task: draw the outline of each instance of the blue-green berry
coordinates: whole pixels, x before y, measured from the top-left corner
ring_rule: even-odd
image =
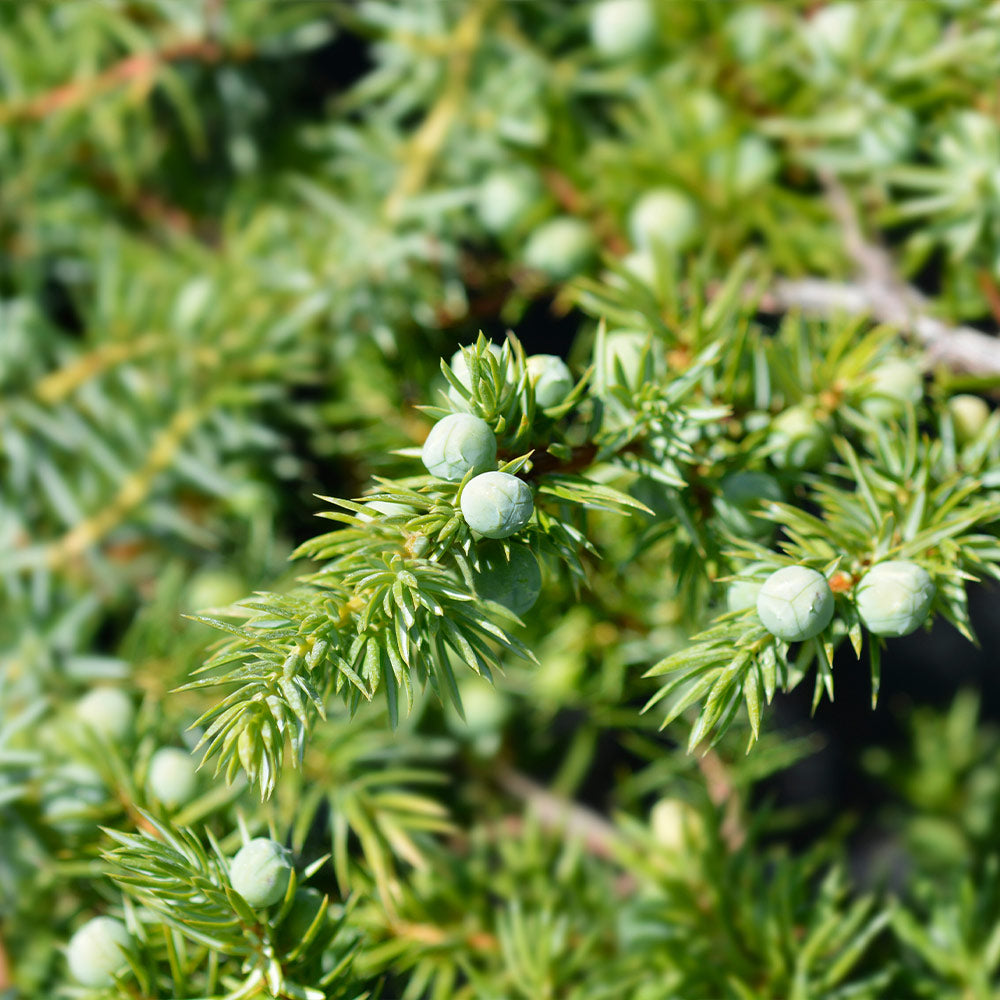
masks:
[[[93,731],[107,740],[122,741],[131,733],[135,713],[131,699],[120,689],[113,687],[98,687],[91,691],[75,704],[75,713],[80,720]]]
[[[461,510],[468,526],[485,537],[497,539],[509,537],[524,528],[530,520],[533,512],[533,499],[531,489],[525,482],[510,474],[501,472],[487,472],[473,478],[466,486],[461,496]]]
[[[557,280],[566,279],[587,268],[596,250],[595,239],[588,226],[579,219],[568,216],[561,216],[548,221],[533,232],[524,249],[524,261],[528,267],[543,272]]]
[[[699,219],[697,206],[684,192],[670,188],[660,188],[645,192],[633,206],[628,216],[628,228],[633,244],[640,250],[651,250],[658,245],[672,249],[680,249],[690,245],[697,235]]]
[[[476,211],[480,221],[486,230],[493,233],[505,233],[518,226],[525,218],[541,197],[542,189],[537,175],[528,168],[510,168],[490,173],[480,185],[476,205]]]
[[[67,958],[70,971],[74,979],[82,985],[96,989],[112,986],[115,975],[123,973],[127,968],[126,951],[132,946],[132,936],[122,922],[111,917],[101,916],[92,919],[78,929],[70,939],[67,949]]]
[[[590,34],[593,47],[603,56],[613,59],[624,58],[642,51],[655,40],[657,28],[655,14],[650,0],[601,0],[591,9],[590,22]]]
[[[574,387],[574,380],[568,367],[562,359],[553,355],[541,354],[528,357],[526,363],[528,375],[534,386],[535,399],[538,406],[546,408],[560,404]]]
[[[528,548],[519,545],[511,547],[509,562],[500,546],[480,558],[480,570],[474,574],[475,591],[483,599],[499,603],[518,616],[522,615],[533,607],[541,591],[542,578],[538,561]]]
[[[470,414],[459,413],[448,415],[435,424],[424,444],[422,451],[422,460],[429,473],[441,479],[452,481],[461,480],[468,472],[481,472],[495,464],[497,451],[496,440],[492,431],[485,421]]]
[[[230,868],[230,884],[252,908],[262,908],[272,905],[282,899],[288,886],[292,868],[289,851],[277,842],[267,838],[255,838],[242,847],[233,859]]]
[[[948,400],[948,410],[951,416],[957,441],[961,444],[966,444],[976,439],[982,431],[989,419],[990,409],[987,403],[979,397],[969,394],[959,394]]]
[[[826,579],[820,572],[801,566],[791,566],[775,571],[763,584],[757,598],[758,615],[765,628],[775,636],[788,642],[800,642],[818,635],[830,624],[834,613],[834,597]]]
[[[147,787],[151,795],[168,807],[174,807],[188,801],[194,796],[197,786],[197,771],[195,762],[188,752],[174,747],[164,747],[157,750],[151,758],[147,777]]]
[[[827,426],[822,422],[805,406],[793,406],[779,414],[772,422],[768,440],[772,460],[778,467],[804,470],[813,469],[821,465],[828,455],[830,447],[830,436]]]
[[[901,358],[890,358],[876,367],[872,373],[866,396],[861,405],[863,412],[872,419],[881,420],[891,420],[900,417],[905,411],[907,404],[917,405],[922,397],[923,385],[920,369],[915,362]]]
[[[925,621],[935,595],[935,587],[928,572],[916,563],[905,560],[890,560],[874,565],[862,578],[856,589],[855,598],[860,617],[869,631],[879,636],[898,637],[912,633]]]
[[[782,501],[783,494],[780,486],[775,478],[766,473],[757,471],[745,471],[726,476],[721,483],[721,495],[714,500],[714,510],[720,522],[732,534],[745,540],[761,540],[770,537],[774,529],[773,524],[753,512],[769,501]]]

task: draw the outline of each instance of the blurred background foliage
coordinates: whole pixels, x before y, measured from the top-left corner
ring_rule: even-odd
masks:
[[[978,0],[740,3],[646,0],[0,0],[0,995],[76,997],[60,948],[86,917],[112,911],[147,929],[129,996],[292,996],[660,998],[992,997],[1000,986],[1000,910],[995,856],[1000,810],[996,591],[973,592],[977,652],[946,625],[889,645],[878,710],[869,712],[868,677],[850,661],[837,674],[837,701],[811,715],[808,691],[782,696],[754,754],[744,757],[745,732],[726,737],[707,760],[684,756],[685,734],[638,712],[653,689],[642,673],[699,628],[707,591],[676,599],[656,530],[642,519],[595,518],[593,540],[606,559],[582,596],[554,576],[522,636],[539,665],[512,660],[495,690],[473,676],[462,684],[465,718],[429,699],[390,732],[383,707],[332,713],[268,802],[203,770],[188,801],[168,807],[149,791],[149,763],[158,746],[193,748],[210,694],[174,691],[205,658],[214,635],[182,615],[292,584],[287,555],[316,531],[317,494],[357,498],[375,475],[400,475],[431,423],[417,408],[443,386],[438,363],[482,330],[498,341],[513,326],[528,351],[557,353],[585,369],[599,315],[623,325],[647,308],[674,330],[675,256],[709,289],[751,252],[759,278],[851,280],[857,265],[823,184],[832,176],[936,319],[995,331],[1000,309],[1000,4]],[[286,953],[286,985],[262,985],[233,939],[187,952],[107,876],[108,828],[154,835],[158,823],[208,832],[231,854],[244,834],[276,834],[307,863],[331,855],[311,881],[334,900],[321,957]],[[995,388],[996,377],[937,369],[932,392]],[[113,685],[136,711],[109,715],[83,699]],[[763,307],[746,321],[771,328]],[[300,973],[318,994],[295,993]]]

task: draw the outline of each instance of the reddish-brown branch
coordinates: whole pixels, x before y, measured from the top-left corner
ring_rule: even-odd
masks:
[[[13,982],[12,975],[2,939],[0,939],[0,991],[13,988]]]
[[[496,773],[496,781],[504,791],[529,805],[543,828],[550,831],[559,830],[571,836],[580,838],[588,851],[598,857],[609,858],[613,856],[618,834],[614,826],[601,815],[579,804],[568,800],[552,792],[511,768],[500,766]]]
[[[986,300],[994,319],[1000,324],[1000,288],[990,272],[986,270],[980,270],[977,275],[977,281],[982,292]]]
[[[124,85],[151,83],[158,69],[165,64],[189,59],[208,63],[217,62],[225,55],[242,58],[250,54],[248,49],[226,50],[216,42],[203,39],[191,39],[177,42],[157,50],[133,54],[92,76],[74,80],[22,102],[0,107],[0,122],[19,120],[39,120],[53,113],[80,105],[95,97]]]

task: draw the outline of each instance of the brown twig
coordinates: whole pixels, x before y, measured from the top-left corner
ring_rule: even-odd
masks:
[[[122,86],[130,84],[143,88],[151,84],[157,71],[165,64],[186,59],[190,59],[209,63],[218,61],[227,54],[242,58],[250,53],[246,48],[226,50],[216,42],[203,39],[188,39],[171,44],[160,49],[127,56],[108,68],[92,76],[72,81],[29,99],[0,107],[0,123],[23,120],[39,120],[53,113],[82,105],[96,97]]]
[[[444,143],[461,108],[474,54],[480,43],[485,22],[495,0],[478,0],[470,5],[455,27],[449,42],[448,53],[447,82],[439,97],[415,132],[408,145],[405,159],[395,184],[384,204],[384,216],[391,222],[397,221],[407,201],[423,188],[431,172],[435,159]]]
[[[720,829],[720,836],[729,849],[735,851],[745,842],[746,833],[742,820],[739,800],[725,765],[715,751],[709,750],[697,757],[698,766],[705,780],[708,794],[715,807],[723,809],[723,819]]]
[[[614,847],[619,838],[615,827],[603,817],[589,808],[568,800],[550,791],[514,769],[501,765],[494,776],[502,789],[515,798],[522,800],[531,808],[545,830],[565,831],[569,836],[579,838],[589,852],[599,857],[608,858],[614,856]]]
[[[13,980],[9,962],[3,942],[2,938],[0,938],[0,990],[5,990],[13,988]]]
[[[832,173],[822,171],[820,175],[831,210],[843,233],[845,248],[856,268],[857,280],[851,284],[842,284],[811,279],[793,282],[778,282],[772,291],[783,308],[793,307],[828,315],[833,312],[866,313],[911,335],[925,348],[931,360],[957,370],[986,375],[1000,374],[1000,340],[968,326],[952,326],[929,315],[929,302],[917,289],[901,280],[896,273],[889,251],[865,238],[855,207],[847,192]]]

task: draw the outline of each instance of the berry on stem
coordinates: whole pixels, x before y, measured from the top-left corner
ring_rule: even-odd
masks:
[[[542,189],[536,174],[527,168],[509,168],[490,173],[482,182],[479,188],[476,204],[477,215],[484,228],[491,233],[502,234],[518,226],[541,197]]]
[[[541,572],[536,558],[528,548],[519,545],[510,547],[509,562],[500,546],[480,559],[480,569],[474,576],[475,589],[479,597],[499,603],[516,615],[521,616],[535,604],[541,591]]]
[[[586,268],[595,252],[595,240],[588,226],[579,219],[569,216],[561,216],[548,221],[533,232],[524,249],[524,262],[530,268],[543,272],[557,280],[568,278]]]
[[[292,869],[289,851],[276,841],[266,838],[255,838],[242,847],[233,859],[230,868],[230,879],[232,886],[252,908],[263,908],[278,902],[285,895]]]
[[[528,374],[534,385],[535,398],[537,405],[544,409],[561,403],[573,388],[574,380],[568,367],[562,359],[554,355],[541,354],[528,357],[526,362]]]
[[[776,571],[763,584],[757,598],[758,615],[765,628],[775,636],[788,642],[800,642],[816,636],[830,624],[834,611],[834,597],[826,578],[820,573],[804,566],[789,566]]]
[[[959,394],[948,400],[948,407],[954,427],[956,439],[962,444],[966,444],[976,439],[982,431],[990,415],[990,409],[987,403],[979,397],[969,394]]]
[[[601,55],[610,58],[623,58],[637,53],[648,47],[655,38],[656,30],[656,19],[650,0],[602,0],[591,9],[590,24],[590,35],[593,46]]]
[[[531,518],[533,510],[533,499],[530,487],[514,475],[497,471],[480,474],[471,480],[462,492],[461,509],[468,526],[485,537],[497,539],[509,537],[526,526]]]
[[[689,245],[697,234],[698,224],[698,210],[693,201],[683,192],[672,188],[659,188],[647,192],[638,199],[629,213],[628,222],[629,233],[634,244],[640,250],[651,250],[657,245],[673,249],[680,249]]]
[[[855,594],[858,611],[864,624],[873,634],[889,637],[899,637],[912,633],[925,621],[935,595],[935,588],[930,576],[922,566],[907,560],[889,560],[875,565],[862,577]]]
[[[450,481],[459,481],[469,472],[482,472],[496,462],[496,440],[488,424],[480,418],[470,414],[458,413],[448,415],[435,424],[423,445],[422,460],[429,473],[439,478]]]
[[[107,916],[101,916],[92,919],[78,929],[70,939],[67,949],[67,958],[71,975],[82,985],[96,989],[112,986],[115,975],[125,971],[128,963],[124,952],[132,945],[132,936],[121,921]]]
[[[197,774],[195,762],[188,752],[174,747],[162,747],[155,752],[151,758],[147,778],[147,786],[151,795],[168,807],[174,807],[188,801],[195,793],[197,786]]]
[[[76,703],[75,710],[77,717],[94,732],[106,739],[116,741],[125,740],[131,731],[135,713],[131,699],[119,688],[104,686],[96,688],[83,697]]]

